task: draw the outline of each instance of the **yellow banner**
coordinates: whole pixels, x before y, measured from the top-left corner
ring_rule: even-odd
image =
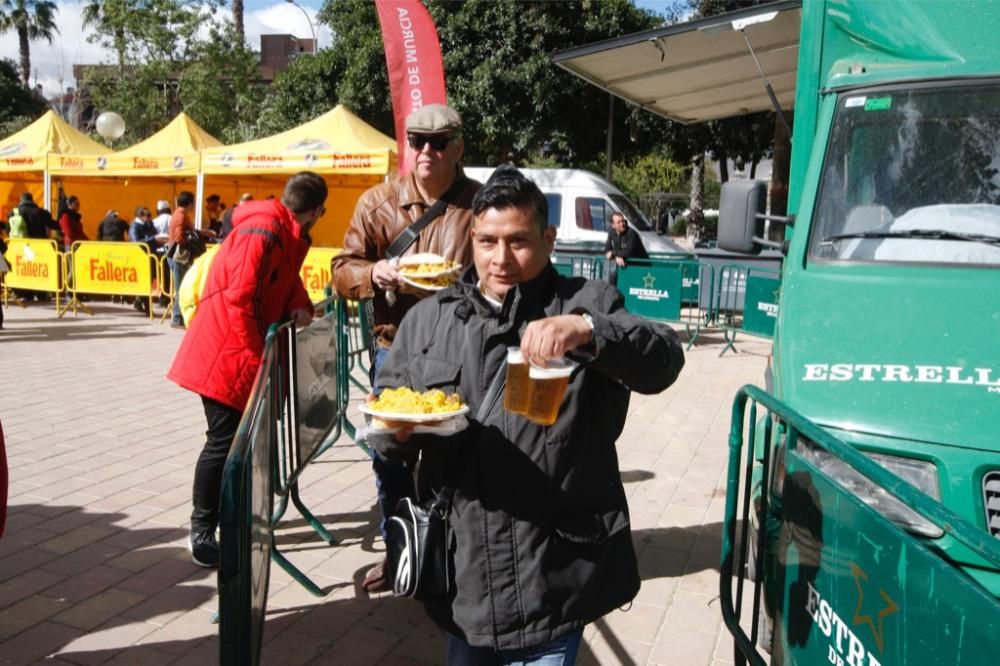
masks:
[[[331,259],[342,251],[338,248],[310,248],[300,270],[300,277],[311,299],[315,303],[325,299],[324,288],[331,283]]]
[[[151,273],[150,256],[146,246],[139,243],[82,241],[73,244],[72,267],[75,291],[83,293],[146,296],[151,294]]]
[[[10,267],[5,279],[6,286],[12,288],[52,292],[57,292],[59,288],[60,256],[54,240],[31,239],[20,238],[7,240],[9,248],[5,256]]]
[[[197,173],[199,164],[197,153],[153,156],[122,155],[117,153],[108,155],[48,155],[48,163],[50,172],[55,175],[159,176],[193,175]]]

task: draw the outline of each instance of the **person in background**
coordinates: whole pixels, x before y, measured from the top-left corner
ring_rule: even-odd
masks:
[[[218,236],[222,230],[222,223],[221,219],[224,207],[221,203],[221,197],[217,194],[212,194],[205,199],[205,209],[207,221],[207,228],[214,232]]]
[[[171,327],[182,329],[186,328],[180,310],[180,304],[177,293],[190,264],[175,258],[178,249],[187,245],[185,232],[194,229],[193,221],[195,201],[194,194],[189,191],[181,191],[176,198],[176,207],[170,217],[169,232],[170,251],[168,249],[168,262],[170,266],[175,295],[173,305]]]
[[[182,341],[167,378],[201,396],[208,428],[207,438],[195,468],[189,545],[193,562],[201,567],[218,567],[220,550],[214,533],[219,522],[219,506],[224,464],[250,394],[262,358],[267,328],[285,317],[293,319],[298,326],[307,326],[313,317],[313,306],[298,274],[311,244],[310,231],[325,212],[324,204],[328,193],[325,181],[313,172],[301,172],[288,179],[281,201],[249,202],[239,207],[231,237],[218,249],[210,267],[198,312]],[[178,197],[178,206],[187,207],[189,199]]]
[[[474,198],[473,263],[456,284],[417,304],[402,322],[378,380],[386,388],[438,389],[460,395],[473,416],[467,428],[450,436],[404,432],[369,435],[369,442],[387,457],[421,455],[417,480],[421,500],[451,495],[444,569],[451,574],[448,592],[423,599],[426,611],[445,634],[448,666],[546,665],[567,666],[574,664],[585,625],[632,601],[641,584],[616,446],[626,421],[631,393],[656,394],[673,384],[685,363],[678,335],[668,327],[626,312],[622,294],[605,282],[560,276],[549,261],[557,230],[547,225],[548,203],[536,184],[510,166],[498,168]],[[542,367],[563,355],[576,362],[554,423],[542,426],[504,409],[504,379],[508,347],[519,347],[525,361]]]
[[[414,162],[410,174],[371,188],[360,197],[345,237],[342,252],[332,261],[333,283],[340,296],[352,299],[372,298],[374,344],[370,376],[373,392],[378,394],[377,374],[390,347],[399,324],[408,310],[426,295],[398,292],[402,284],[397,266],[386,255],[391,243],[439,199],[446,199],[447,206],[443,213],[423,229],[409,251],[433,253],[466,267],[472,261],[469,235],[472,223],[471,201],[481,184],[466,177],[460,165],[464,149],[461,118],[457,112],[447,106],[434,104],[424,106],[410,114],[406,121],[407,139]],[[399,499],[413,496],[412,466],[400,459],[388,461],[373,450],[373,466],[382,518],[380,526],[384,537],[388,521]],[[371,593],[388,589],[384,557],[366,575],[362,586]]]
[[[47,209],[39,207],[33,200],[33,196],[28,192],[23,192],[18,209],[24,221],[28,238],[45,239],[50,238],[50,231],[57,239],[61,237],[62,231]]]
[[[171,206],[167,200],[158,200],[156,206],[156,216],[152,219],[156,232],[157,240],[159,244],[158,253],[161,258],[165,257],[168,246],[169,232],[169,224],[171,217]],[[172,273],[168,263],[162,272],[163,282],[160,286],[160,294],[158,298],[158,304],[165,307],[169,304],[169,289],[172,279]]]
[[[49,239],[51,233],[55,240],[57,249],[62,247],[62,231],[47,209],[39,207],[34,201],[30,192],[23,192],[17,210],[21,223],[16,222],[13,215],[9,221],[12,230],[11,237],[21,237],[14,233],[15,224],[24,229],[24,237],[38,239]],[[51,300],[51,296],[47,292],[19,289],[15,291],[21,304],[35,299],[41,302],[47,302]]]
[[[169,233],[169,225],[171,217],[171,207],[169,202],[165,200],[158,200],[156,207],[156,215],[152,220],[158,236],[167,237]]]
[[[82,221],[82,216],[79,212],[80,202],[78,196],[72,195],[66,198],[64,210],[60,216],[58,222],[63,236],[63,249],[66,254],[66,272],[68,285],[73,286],[73,256],[72,247],[75,242],[90,240],[83,228]],[[81,301],[86,297],[80,296]]]
[[[151,212],[148,208],[140,206],[136,210],[135,217],[129,228],[128,237],[131,242],[145,243],[151,254],[156,254],[160,244],[156,239],[157,230],[152,218]]]
[[[109,210],[98,226],[97,235],[97,241],[104,241],[121,242],[126,240],[129,226],[127,222],[119,216],[117,211],[113,210]]]
[[[611,221],[613,228],[609,231],[604,249],[606,257],[609,261],[609,271],[608,280],[613,285],[617,285],[617,268],[627,266],[627,259],[638,258],[649,258],[638,232],[628,226],[625,216],[619,212],[613,212]]]
[[[155,268],[160,244],[156,239],[157,231],[152,219],[151,211],[147,208],[141,206],[136,209],[135,218],[129,228],[128,235],[130,242],[145,244],[149,252],[152,280],[154,284],[156,272]],[[149,302],[145,297],[137,296],[133,304],[136,310],[148,314]]]
[[[59,224],[63,237],[63,247],[65,252],[69,252],[73,244],[78,241],[86,241],[90,240],[83,228],[82,221],[82,215],[79,213],[80,205],[79,197],[72,195],[66,199],[66,209],[59,219]]]
[[[218,239],[221,242],[232,232],[232,225],[233,215],[236,208],[245,203],[253,200],[253,196],[249,193],[243,193],[237,203],[233,206],[228,208],[223,214],[222,219],[221,232]]]

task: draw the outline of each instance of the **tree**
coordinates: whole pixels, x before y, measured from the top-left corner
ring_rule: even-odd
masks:
[[[55,12],[57,11],[55,3],[49,0],[0,0],[0,35],[12,30],[17,34],[19,42],[20,72],[22,85],[28,87],[30,78],[30,41],[44,39],[51,44],[55,35],[59,32],[54,19]]]
[[[45,113],[48,107],[45,101],[36,91],[26,88],[21,84],[17,67],[12,60],[2,59],[0,63],[0,137],[6,137],[21,129]]]
[[[661,19],[626,0],[533,3],[475,0],[463,3],[429,0],[426,4],[436,23],[441,45],[450,103],[464,116],[467,162],[493,164],[509,160],[520,161],[544,159],[568,166],[594,161],[604,154],[608,121],[608,97],[550,62],[550,55],[555,51],[652,27]],[[336,90],[340,100],[384,132],[393,134],[392,113],[382,40],[373,4],[364,0],[326,0],[318,18],[330,26],[334,35],[334,48],[345,51],[345,70]],[[620,158],[644,152],[660,144],[667,122],[655,117],[641,118],[623,104],[616,104],[614,118],[616,137],[636,136],[637,141],[619,143]]]
[[[338,103],[337,87],[346,66],[346,60],[343,50],[323,49],[314,56],[298,57],[291,62],[288,67],[275,78],[262,102],[256,122],[255,132],[257,136],[271,135],[291,128],[313,119],[328,111]]]
[[[258,77],[256,56],[236,36],[235,27],[212,27],[208,40],[195,42],[190,49],[188,61],[177,78],[177,96],[185,111],[204,129],[225,143],[234,143],[255,138],[258,114],[263,96],[254,82]]]
[[[94,0],[84,12],[93,22],[94,34],[90,39],[116,52],[118,66],[90,67],[83,85],[98,109],[114,109],[125,119],[127,129],[124,143],[130,144],[148,137],[163,127],[181,110],[187,110],[206,130],[221,138],[245,138],[249,120],[256,114],[253,83],[257,78],[256,59],[233,35],[232,29],[212,20],[217,3],[202,4],[189,0]],[[208,26],[208,38],[199,33]]]
[[[235,34],[239,44],[245,44],[244,14],[243,0],[232,0],[232,11],[234,28]]]

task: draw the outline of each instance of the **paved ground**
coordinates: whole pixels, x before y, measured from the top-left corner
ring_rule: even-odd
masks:
[[[210,619],[217,606],[214,573],[190,564],[186,542],[193,465],[203,439],[204,422],[198,398],[163,379],[182,332],[149,322],[126,307],[97,302],[93,314],[57,320],[51,307],[12,308],[0,333],[0,366],[4,380],[0,415],[6,435],[12,483],[7,534],[0,542],[0,664],[218,664],[217,640]],[[679,383],[660,396],[634,397],[619,453],[630,504],[643,584],[638,597],[627,611],[618,611],[587,628],[580,664],[670,664],[696,666],[731,662],[731,642],[721,625],[717,589],[729,406],[736,386],[761,381],[769,345],[753,339],[739,345],[740,353],[718,358],[721,336],[709,335],[689,355]],[[291,559],[328,592],[325,598],[312,597],[275,565],[272,569],[263,662],[270,664],[416,665],[441,663],[443,642],[418,605],[386,597],[370,598],[358,587],[365,570],[381,556],[369,463],[357,448],[343,440],[304,474],[303,499],[335,534],[339,545],[326,547],[290,509],[277,539]]]

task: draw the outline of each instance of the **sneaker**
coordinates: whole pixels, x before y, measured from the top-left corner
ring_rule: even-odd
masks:
[[[193,563],[200,567],[211,568],[216,568],[219,564],[219,547],[215,537],[214,530],[196,533],[192,533],[189,537],[189,548]]]

